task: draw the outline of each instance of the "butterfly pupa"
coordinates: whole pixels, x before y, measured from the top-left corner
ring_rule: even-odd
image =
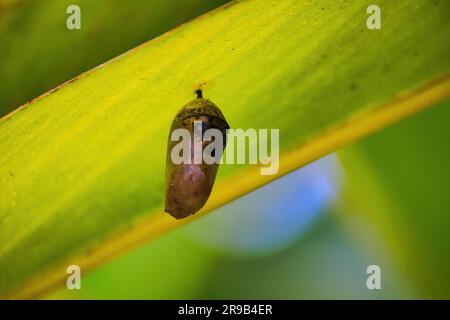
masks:
[[[172,161],[172,149],[180,142],[171,140],[172,132],[179,128],[184,128],[190,133],[191,141],[191,145],[194,145],[194,121],[197,125],[201,122],[202,134],[209,129],[218,129],[222,135],[223,146],[221,152],[216,156],[219,160],[226,144],[226,137],[229,126],[222,113],[218,107],[210,101],[203,98],[201,90],[196,90],[197,98],[185,105],[178,113],[175,117],[170,128],[166,159],[166,182],[165,205],[165,211],[177,219],[181,219],[194,214],[204,206],[210,196],[219,165],[217,161],[211,164],[207,164],[204,160],[199,163],[194,160],[194,147],[190,148],[190,153],[188,154],[190,161],[177,164]],[[202,154],[205,149],[212,141],[201,141]]]

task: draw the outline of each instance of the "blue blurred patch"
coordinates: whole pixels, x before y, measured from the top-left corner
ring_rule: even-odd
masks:
[[[330,155],[293,172],[219,209],[187,226],[185,230],[189,236],[207,246],[226,253],[241,255],[250,255],[267,253],[279,250],[298,239],[316,217],[321,214],[335,197],[338,191],[341,172],[338,161],[335,155]]]

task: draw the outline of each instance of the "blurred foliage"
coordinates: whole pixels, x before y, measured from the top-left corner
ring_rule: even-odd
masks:
[[[226,0],[125,0],[41,0],[37,1],[25,0],[1,0],[0,6],[0,116],[5,114],[31,99],[84,72],[136,46],[161,34],[184,22],[229,1]],[[73,3],[81,7],[81,30],[67,30],[66,25],[66,8]]]
[[[216,260],[216,272],[209,276],[207,296],[216,299],[224,298],[231,299],[376,299],[409,298],[414,296],[412,292],[405,291],[406,285],[398,279],[388,261],[381,260],[384,264],[383,290],[368,290],[366,286],[367,273],[366,269],[376,255],[382,257],[377,248],[369,248],[371,251],[365,252],[347,237],[340,225],[336,216],[338,212],[330,210],[319,217],[311,227],[292,245],[284,250],[271,255],[244,259],[237,257],[223,256]]]
[[[450,139],[450,101],[446,101],[422,113],[401,122],[340,151],[341,156],[348,178],[350,207],[347,211],[352,224],[357,220],[364,220],[370,224],[381,237],[384,246],[390,253],[405,276],[413,281],[421,293],[430,298],[450,298],[450,216],[449,212],[450,204],[449,190],[450,182],[450,153],[448,147]],[[364,241],[367,229],[355,230],[359,241]]]
[[[317,217],[306,232],[299,234],[296,241],[277,251],[262,255],[250,256],[235,255],[230,252],[226,253],[218,249],[211,250],[207,240],[200,242],[194,240],[190,231],[195,224],[186,226],[138,249],[83,276],[82,290],[67,290],[60,286],[57,291],[43,297],[45,299],[382,299],[395,299],[418,298],[405,282],[400,281],[394,270],[380,252],[382,248],[366,247],[362,250],[346,236],[345,229],[341,228],[336,212],[328,211]],[[383,265],[383,290],[368,290],[365,286],[367,275],[366,268],[375,260]],[[213,219],[214,213],[202,219]],[[276,199],[269,199],[267,203],[277,202]]]

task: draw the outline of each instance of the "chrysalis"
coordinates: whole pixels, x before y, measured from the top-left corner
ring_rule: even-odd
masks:
[[[169,135],[166,162],[166,182],[165,211],[177,219],[181,219],[193,214],[203,207],[210,195],[215,179],[219,164],[216,162],[209,164],[205,163],[202,158],[200,163],[194,161],[196,151],[198,156],[198,152],[200,148],[202,156],[204,149],[215,140],[207,141],[201,140],[200,144],[196,145],[201,147],[194,152],[195,138],[194,130],[198,130],[199,124],[201,124],[201,129],[200,138],[207,129],[220,129],[221,137],[223,144],[219,155],[211,155],[220,161],[220,157],[225,147],[227,130],[229,126],[220,110],[215,104],[208,100],[203,98],[201,90],[196,90],[197,98],[183,107],[175,117],[172,123]],[[171,157],[173,149],[180,141],[171,141],[172,132],[180,128],[185,128],[190,134],[190,145],[192,146],[186,156],[189,161],[176,164]]]

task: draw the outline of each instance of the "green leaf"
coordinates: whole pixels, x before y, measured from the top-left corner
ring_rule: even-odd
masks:
[[[247,0],[226,5],[133,50],[85,74],[14,112],[0,121],[0,209],[0,292],[16,297],[31,297],[65,280],[67,264],[79,264],[85,271],[120,253],[183,224],[343,145],[449,96],[450,90],[449,24],[446,1],[415,1],[415,5],[382,0],[383,26],[381,30],[367,30],[366,23],[368,1],[355,1],[338,4],[334,1],[311,2],[292,0]],[[177,111],[194,97],[193,91],[201,86],[205,95],[220,107],[232,128],[279,128],[281,157],[279,174],[263,177],[254,165],[222,165],[210,199],[204,209],[191,218],[179,221],[162,212],[166,145],[170,124]]]

